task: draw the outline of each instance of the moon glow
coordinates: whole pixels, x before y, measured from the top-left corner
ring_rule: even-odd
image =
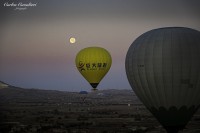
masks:
[[[76,41],[77,40],[73,37],[71,37],[70,40],[69,40],[71,44],[74,44]]]

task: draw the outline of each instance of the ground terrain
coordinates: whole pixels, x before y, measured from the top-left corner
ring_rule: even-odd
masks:
[[[6,86],[4,89],[3,86],[0,90],[0,133],[166,133],[162,127],[147,109],[143,105],[138,99],[135,95],[132,90],[102,90],[85,94],[80,94],[77,92],[68,92],[49,90],[30,89],[26,89],[10,86]],[[200,133],[200,111],[197,112],[185,128],[182,133]]]

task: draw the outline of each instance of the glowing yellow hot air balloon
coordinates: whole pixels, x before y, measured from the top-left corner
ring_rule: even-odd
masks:
[[[109,70],[111,66],[112,62],[111,56],[108,51],[103,48],[97,47],[90,47],[82,49],[78,54],[77,54],[75,62],[76,62],[76,66],[79,71],[82,75],[90,84],[93,88],[95,90],[99,83]]]

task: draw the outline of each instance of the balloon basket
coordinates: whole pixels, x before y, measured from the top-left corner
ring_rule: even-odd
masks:
[[[98,91],[98,89],[94,88],[90,90],[94,91],[92,92]]]

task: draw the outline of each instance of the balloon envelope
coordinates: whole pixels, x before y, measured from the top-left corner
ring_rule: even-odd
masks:
[[[82,75],[90,84],[95,90],[99,83],[109,70],[111,66],[112,62],[111,56],[108,51],[103,48],[97,47],[90,47],[82,49],[78,54],[77,54],[75,62],[76,62],[76,66],[78,70]]]
[[[187,123],[198,108],[200,104],[200,32],[189,28],[179,27],[169,27],[165,28],[155,29],[145,33],[140,36],[133,42],[128,51],[126,56],[126,60],[125,64],[127,77],[132,88],[136,94],[144,104],[152,113],[165,128],[169,132],[174,133],[183,128]]]

